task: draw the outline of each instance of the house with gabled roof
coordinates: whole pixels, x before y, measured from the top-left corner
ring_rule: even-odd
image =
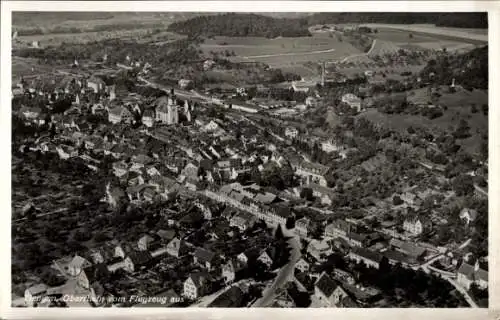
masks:
[[[209,250],[199,247],[195,250],[193,257],[195,263],[207,269],[207,270],[211,270],[216,262],[217,258],[215,253]]]
[[[123,244],[118,244],[115,246],[114,253],[114,257],[119,257],[123,259],[125,259],[126,255],[127,257],[129,253],[133,251],[133,250],[132,246],[126,243],[121,243]]]
[[[310,267],[310,263],[308,262],[303,258],[301,258],[295,265],[295,269],[299,270],[301,272],[305,272],[309,271]]]
[[[170,229],[164,230],[165,229],[161,229],[156,232],[156,234],[160,237],[160,241],[166,243],[170,242],[171,240],[175,238],[176,233],[175,230]]]
[[[469,290],[471,285],[474,283],[480,288],[484,289],[488,287],[488,271],[480,268],[478,263],[471,265],[465,262],[464,261],[457,271],[457,282],[463,287]]]
[[[92,265],[88,260],[78,255],[75,255],[71,262],[69,263],[68,268],[68,273],[73,276],[76,276],[80,274],[80,273],[83,269]]]
[[[303,217],[295,222],[295,230],[294,228],[295,233],[299,235],[301,237],[307,237],[311,223],[310,219],[306,217]]]
[[[472,222],[477,218],[477,211],[473,209],[465,208],[464,208],[460,211],[459,218],[462,220],[468,225]]]
[[[416,243],[411,242],[407,241],[402,241],[395,238],[391,239],[389,243],[390,247],[391,247],[407,256],[416,261],[422,259],[425,255],[427,251],[426,248],[420,246]]]
[[[24,294],[25,304],[29,307],[33,307],[37,305],[47,293],[48,286],[42,283],[38,284],[30,287],[26,289]]]
[[[235,281],[237,273],[242,270],[245,266],[244,264],[237,259],[229,259],[229,261],[222,266],[222,278],[224,279],[225,283],[231,283]]]
[[[260,254],[260,250],[257,248],[250,248],[239,254],[238,253],[237,260],[240,261],[243,265],[247,265],[250,263],[248,262],[256,261]]]
[[[152,109],[147,109],[149,110],[145,110],[142,116],[142,122],[145,126],[149,128],[153,127],[153,126],[155,122],[155,111]]]
[[[139,239],[137,245],[139,250],[142,251],[151,251],[152,249],[152,245],[156,242],[154,238],[148,234],[146,234]]]
[[[295,174],[299,176],[306,181],[306,184],[315,183],[327,188],[326,174],[330,171],[330,167],[329,167],[316,163],[309,162],[304,160],[297,164],[290,163],[295,170]]]
[[[122,122],[125,123],[131,123],[133,119],[133,116],[129,109],[124,106],[120,105],[110,109],[108,113],[108,121],[114,124],[117,124]]]
[[[135,251],[130,252],[124,261],[125,270],[129,272],[134,272],[140,269],[149,265],[153,259],[151,255],[148,251],[137,251],[133,250]]]
[[[234,226],[238,228],[242,231],[244,231],[252,227],[256,223],[257,219],[255,216],[247,212],[242,211],[238,211],[230,220],[230,226]]]
[[[347,222],[343,220],[338,219],[336,220],[335,220],[330,224],[325,227],[324,237],[328,237],[332,238],[341,237],[346,237],[349,232],[350,234],[352,227],[351,223]]]
[[[262,252],[256,260],[261,262],[268,267],[268,268],[272,266],[274,261],[273,262],[273,257],[271,257],[271,252],[267,250],[266,250]]]
[[[92,284],[96,282],[99,282],[102,278],[108,276],[109,272],[105,264],[101,263],[84,268],[78,276],[77,280],[77,284],[81,287],[85,289],[90,289]]]
[[[103,246],[104,247],[96,248],[91,248],[87,254],[86,256],[88,257],[91,262],[91,263],[96,264],[104,263],[112,259],[113,258],[113,254],[114,252],[109,247]]]
[[[357,262],[358,263],[364,262],[367,266],[372,267],[377,269],[380,267],[380,263],[383,257],[379,252],[364,248],[360,247],[355,247],[349,252],[347,257],[351,260],[353,260]]]
[[[201,272],[191,273],[184,283],[183,288],[183,296],[189,299],[194,300],[205,295],[210,292],[211,288],[211,279],[209,275],[206,271],[199,271]]]
[[[167,247],[167,251],[169,255],[179,258],[187,254],[188,252],[188,248],[184,241],[179,239],[180,238],[175,237],[168,243]]]
[[[314,307],[334,307],[338,306],[345,297],[348,297],[348,295],[342,287],[333,279],[324,271],[320,276],[315,284],[313,298],[315,301]]]

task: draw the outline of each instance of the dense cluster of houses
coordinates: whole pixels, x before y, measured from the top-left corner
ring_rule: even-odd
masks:
[[[140,204],[175,198],[178,193],[190,196],[191,206],[200,212],[202,219],[210,222],[216,220],[208,202],[223,204],[226,208],[220,215],[227,225],[244,233],[252,228],[261,220],[272,226],[295,224],[294,232],[308,243],[303,258],[294,266],[299,273],[295,278],[297,283],[311,293],[312,307],[353,307],[366,305],[379,297],[378,290],[356,286],[353,276],[347,271],[336,269],[331,273],[316,274],[316,281],[311,284],[301,280],[301,273],[308,273],[314,264],[323,262],[334,249],[344,251],[346,259],[378,269],[382,260],[416,269],[431,257],[441,253],[440,248],[412,241],[430,230],[434,221],[426,220],[414,213],[405,215],[403,222],[384,224],[375,230],[346,219],[331,219],[321,207],[329,207],[335,199],[335,189],[328,187],[327,178],[331,167],[308,161],[292,148],[273,145],[261,137],[255,128],[229,114],[223,119],[206,117],[205,106],[197,106],[191,101],[177,99],[174,90],[158,98],[149,99],[130,92],[109,78],[94,76],[87,77],[66,76],[59,82],[36,79],[29,83],[23,79],[12,89],[13,96],[41,99],[45,106],[22,106],[15,111],[27,124],[38,126],[49,124],[57,133],[54,139],[45,134],[37,138],[30,150],[55,153],[63,160],[79,157],[93,170],[99,171],[105,157],[112,159],[110,171],[120,184],[107,183],[103,200],[115,209],[124,203]],[[193,301],[213,292],[219,282],[229,286],[250,263],[257,261],[271,269],[278,254],[272,245],[254,246],[244,251],[229,255],[219,251],[194,245],[174,228],[180,222],[169,219],[170,230],[155,230],[143,235],[133,243],[111,241],[102,247],[54,261],[53,267],[68,278],[75,279],[78,288],[90,294],[93,305],[103,304],[100,295],[111,294],[105,286],[110,274],[123,272],[135,277],[161,265],[174,269],[181,264],[195,266],[186,274],[182,275],[182,291],[170,290],[155,294],[175,298],[180,296]],[[262,172],[269,166],[283,167],[288,162],[301,186],[280,192],[252,184],[241,184],[237,179],[257,169]],[[484,289],[488,286],[488,270],[463,262],[456,273],[458,283],[468,289],[473,283]],[[298,214],[289,199],[300,201],[306,188],[320,204],[322,219],[313,219],[318,216]],[[399,207],[418,209],[424,199],[432,195],[425,190],[409,190],[398,195],[402,203]],[[39,284],[26,289],[25,298],[28,305],[58,291],[43,284]],[[363,161],[360,167],[366,173],[387,164],[387,158],[382,154]],[[344,147],[332,139],[320,140],[321,149],[326,152],[337,151],[345,156]],[[341,102],[358,112],[362,111],[361,99],[350,93],[342,96]],[[260,109],[245,103],[226,101],[224,107],[256,114]],[[459,214],[467,226],[477,218],[477,211],[465,208]],[[309,93],[316,85],[302,81],[291,84],[295,91]],[[50,112],[59,101],[71,99],[71,106],[61,114]],[[283,132],[287,139],[296,140],[302,136],[297,128],[288,125]],[[285,289],[285,294],[275,299],[283,305],[292,304]],[[477,197],[487,197],[487,189],[474,185]],[[316,98],[308,96],[306,106],[315,106]],[[178,85],[186,89],[192,83],[184,79]],[[238,286],[227,291],[242,296]],[[209,60],[203,66],[208,70],[214,66]],[[311,234],[321,229],[319,240]],[[88,121],[89,116],[98,117],[99,121]]]

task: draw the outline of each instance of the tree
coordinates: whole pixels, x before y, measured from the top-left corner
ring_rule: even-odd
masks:
[[[470,128],[467,121],[463,119],[461,119],[453,135],[457,139],[464,139],[470,137]]]
[[[403,204],[404,202],[399,195],[396,195],[394,196],[392,201],[395,206],[397,206]]]
[[[488,158],[488,140],[483,139],[481,142],[480,147],[480,153],[481,157],[483,160],[487,160]]]
[[[464,196],[470,194],[473,190],[473,182],[470,176],[469,176],[465,174],[461,174],[459,175],[453,179],[452,183],[452,187],[458,196]]]
[[[305,199],[309,201],[310,201],[314,200],[313,191],[311,188],[302,188],[301,192],[300,193],[300,197]]]
[[[65,283],[65,279],[62,277],[58,276],[55,272],[50,269],[47,269],[42,273],[40,277],[43,283],[51,287],[54,287],[59,286]]]
[[[482,111],[482,112],[486,117],[488,114],[488,106],[487,104],[483,104],[481,107]]]

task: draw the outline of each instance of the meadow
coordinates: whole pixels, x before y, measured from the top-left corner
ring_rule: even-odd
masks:
[[[360,51],[345,41],[339,41],[334,34],[331,38],[328,34],[315,34],[310,37],[280,38],[270,39],[258,37],[216,37],[213,39],[208,39],[200,46],[206,55],[212,52],[220,52],[224,53],[227,51],[236,53],[234,60],[258,61],[269,64],[273,67],[289,65],[295,63],[305,63],[309,61],[313,61],[332,60],[341,58],[347,55],[359,53]]]

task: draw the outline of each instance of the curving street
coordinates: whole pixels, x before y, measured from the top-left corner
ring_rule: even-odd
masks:
[[[283,232],[284,236],[288,238],[288,243],[291,249],[291,253],[290,260],[286,265],[281,268],[277,276],[272,284],[264,290],[263,295],[260,299],[258,299],[252,307],[266,307],[270,305],[275,297],[278,290],[283,288],[293,277],[295,266],[298,260],[300,260],[301,255],[300,250],[300,238],[290,230],[286,229],[286,227],[282,227]]]

